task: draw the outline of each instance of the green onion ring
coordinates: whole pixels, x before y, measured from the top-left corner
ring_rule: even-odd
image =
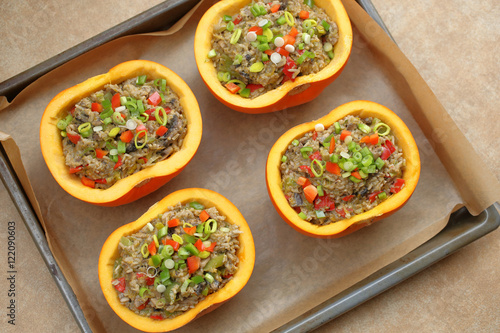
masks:
[[[125,119],[120,115],[122,114],[118,112],[114,112],[112,116],[113,122],[118,125],[124,125],[126,123]]]
[[[214,233],[217,229],[217,221],[214,219],[210,219],[206,221],[205,224],[204,232],[207,234],[209,234]]]
[[[165,245],[164,250],[169,256],[173,255],[174,251],[173,247],[170,245]]]
[[[145,243],[144,243],[141,248],[141,253],[143,257],[143,258],[147,258],[149,255],[148,245]]]
[[[310,163],[311,170],[315,176],[316,177],[321,177],[323,175],[324,169],[324,168],[322,164],[319,160],[315,159]],[[317,172],[314,167],[315,164],[319,166],[320,172]]]
[[[234,45],[237,43],[241,35],[242,31],[239,27],[238,29],[235,30],[230,40],[230,43]]]
[[[183,241],[182,237],[181,237],[177,234],[173,234],[172,237],[173,240],[177,242],[181,245],[182,245],[184,241]]]
[[[89,122],[85,122],[87,123],[84,123],[80,125],[79,124],[78,131],[80,133],[87,132],[87,131],[91,130],[91,123]]]
[[[143,122],[145,122],[149,120],[149,115],[146,113],[142,113],[140,114],[142,115],[137,118]]]
[[[295,22],[295,20],[293,16],[290,12],[286,11],[285,12],[284,14],[287,24],[291,26],[294,26]]]
[[[166,125],[168,121],[168,117],[166,112],[164,108],[162,107],[156,107],[154,115],[155,115],[156,120],[158,123],[159,124],[164,126]],[[164,117],[160,116],[160,112],[162,112],[163,116]]]
[[[380,122],[374,126],[374,131],[378,133],[378,135],[383,136],[385,136],[389,134],[391,129],[390,128],[387,124]],[[378,131],[378,130],[380,127],[384,127],[386,130],[383,132]]]
[[[134,143],[136,148],[139,149],[144,148],[147,142],[148,136],[146,129],[141,131],[137,132],[134,138]],[[145,134],[144,143],[143,141],[142,145],[138,145],[137,141],[138,139],[139,134],[144,132]]]

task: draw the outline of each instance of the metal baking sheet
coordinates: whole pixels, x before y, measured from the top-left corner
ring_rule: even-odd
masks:
[[[495,207],[491,206],[476,217],[472,216],[463,208],[452,214],[446,228],[433,238],[402,258],[378,271],[355,285],[277,329],[273,332],[306,332],[314,329],[346,312],[399,283],[466,245],[494,230],[500,225],[500,216]],[[197,4],[200,0],[168,0],[96,36],[5,81],[0,84],[0,95],[12,100],[21,90],[44,74],[78,56],[116,38],[127,35],[163,30],[170,26]],[[91,332],[76,297],[53,257],[40,224],[13,170],[3,149],[0,144],[0,175],[14,202],[61,293],[82,332]],[[357,0],[364,10],[391,36],[370,0]]]

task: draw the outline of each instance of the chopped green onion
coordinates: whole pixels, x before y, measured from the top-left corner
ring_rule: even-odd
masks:
[[[336,134],[339,134],[341,129],[340,126],[339,122],[335,122],[334,125],[335,130]]]
[[[163,252],[168,256],[169,256],[173,255],[174,251],[173,247],[170,245],[165,245],[163,249]],[[166,226],[165,229],[167,228]]]
[[[305,32],[302,35],[302,39],[303,39],[305,44],[309,45],[311,42],[311,35]]]
[[[296,63],[300,65],[301,64],[306,60],[307,56],[307,51],[306,51],[297,59]]]
[[[270,49],[270,48],[267,42],[261,44],[257,47],[259,51],[263,52]]]
[[[142,130],[142,131],[137,132],[134,138],[134,143],[136,148],[139,149],[144,148],[146,145],[148,139],[148,135],[146,130]],[[143,134],[144,132],[145,136],[143,143],[140,146],[137,141],[139,136],[142,132]]]
[[[250,96],[250,94],[251,90],[248,88],[243,88],[245,89],[240,89],[238,92],[239,95],[246,98]]]
[[[165,263],[165,267],[168,269],[170,269],[174,268],[175,264],[174,260],[170,259],[167,259],[163,262]]]
[[[317,22],[313,19],[307,19],[303,21],[302,26],[304,30],[310,29],[311,28],[317,26]],[[307,41],[306,44],[308,44]]]
[[[310,163],[311,170],[315,177],[320,177],[323,175],[324,169],[323,165],[319,160],[315,159]],[[316,170],[314,166],[316,164],[319,168],[319,172],[317,171]]]
[[[363,123],[359,122],[361,123],[358,123],[358,127],[363,133],[367,134],[371,132],[371,128],[367,125]]]
[[[68,125],[64,120],[59,120],[56,126],[59,130],[65,130]]]
[[[351,141],[347,139],[347,138],[351,136],[348,136],[345,141],[349,141],[348,144],[348,150],[350,151],[354,151],[356,147],[356,143],[353,141]],[[351,139],[352,140],[352,136]]]
[[[363,157],[370,155],[370,156],[372,155],[370,150],[366,147],[365,147],[359,151],[361,152],[361,153]]]
[[[267,37],[267,41],[269,42],[273,40],[274,35],[272,31],[271,30],[267,28],[262,28],[264,29],[263,31],[263,35]],[[267,22],[269,23],[264,26],[271,25],[271,22]]]
[[[314,5],[314,0],[304,0],[304,2],[302,2],[312,8]]]
[[[233,34],[230,40],[230,43],[234,45],[237,43],[241,35],[242,31],[242,29],[238,28],[233,32]]]
[[[142,102],[143,101],[139,99],[139,100],[136,101],[137,109],[137,111],[139,114],[144,113],[144,106]]]
[[[141,75],[143,76],[138,76],[136,82],[137,85],[142,85],[146,82],[147,76],[145,75]]]
[[[167,235],[168,233],[168,227],[165,226],[165,227],[159,229],[157,235],[158,239],[160,239]]]
[[[190,279],[186,279],[182,285],[180,289],[181,293],[186,293],[188,287],[191,282],[191,280]]]
[[[335,154],[332,154],[330,158],[330,161],[334,163],[338,163],[339,161],[339,156]]]
[[[367,167],[367,172],[370,173],[375,173],[377,172],[377,168],[375,164],[372,164]]]
[[[327,54],[331,60],[332,59],[334,58],[334,54],[333,51],[328,51]]]
[[[182,248],[179,248],[178,252],[178,256],[183,259],[187,259],[191,254],[185,247],[180,247]]]
[[[122,236],[120,240],[120,243],[124,246],[129,246],[133,243],[127,238]]]
[[[170,275],[169,270],[164,270],[160,273],[159,278],[160,276],[160,281],[163,283],[170,279]],[[174,261],[170,259],[172,262]]]
[[[143,257],[143,258],[147,258],[149,255],[148,244],[144,243],[141,248],[141,253]]]
[[[355,183],[357,183],[361,182],[361,180],[353,176],[350,176],[349,179]]]
[[[205,275],[205,280],[206,278],[207,282],[212,283],[216,280],[214,278],[211,274],[207,273]]]
[[[283,155],[281,159],[281,162],[285,163],[287,160],[287,156]]]
[[[217,54],[215,50],[216,49],[213,49],[209,51],[207,55],[209,57],[207,58],[212,58],[216,56]]]
[[[320,35],[326,34],[324,33],[326,32],[324,27],[322,25],[318,25],[316,28],[318,32],[319,36]]]
[[[124,154],[126,151],[126,143],[120,140],[119,140],[117,144],[118,154]]]
[[[239,55],[236,55],[234,61],[233,60],[233,65],[237,65],[241,64],[242,60],[243,60],[243,56],[241,54],[237,54]]]
[[[69,124],[73,119],[74,118],[70,115],[69,115],[64,119],[65,121],[65,122]]]
[[[295,22],[294,16],[289,12],[287,11],[286,10],[284,14],[286,22],[289,26],[294,26]]]
[[[262,60],[262,62],[266,62],[269,61],[269,57],[268,54],[264,53],[263,53],[261,58]]]
[[[232,31],[233,31],[235,26],[233,22],[231,21],[227,23],[226,28],[227,30],[231,32]]]
[[[159,86],[161,91],[164,92],[166,91],[166,79],[161,79],[160,82],[160,86]]]
[[[347,178],[351,176],[351,173],[349,172],[344,172],[346,173],[342,173],[342,178]]]
[[[199,257],[202,259],[205,259],[209,257],[210,256],[210,252],[206,251],[203,251],[199,253],[198,256]]]
[[[359,175],[362,176],[360,177],[364,179],[368,177],[368,174],[363,171],[364,170],[359,170]]]
[[[381,200],[383,200],[387,198],[387,196],[386,192],[382,192],[378,194],[378,198]]]
[[[158,124],[164,126],[166,125],[168,121],[168,117],[166,112],[164,108],[162,107],[156,107],[155,110],[154,115]],[[147,141],[147,137],[146,135],[146,139]]]
[[[323,186],[319,185],[317,187],[318,196],[324,196],[324,192],[322,187]]]
[[[354,161],[358,163],[362,161],[363,157],[361,153],[359,152],[355,152],[353,155],[353,157]]]
[[[78,132],[81,134],[85,132],[86,132],[90,131],[92,127],[90,122],[85,122],[87,123],[84,123],[78,126]]]
[[[328,42],[324,44],[323,47],[324,51],[327,52],[331,51],[333,48],[332,44]]]
[[[324,212],[320,210],[319,211],[315,211],[317,218],[322,218],[326,217]]]
[[[363,166],[367,167],[373,163],[373,157],[371,155],[367,155],[362,158],[361,163]]]
[[[278,25],[282,25],[286,23],[286,19],[285,16],[283,16],[279,17],[276,21],[276,22]]]
[[[192,282],[196,284],[198,284],[204,281],[204,280],[203,276],[196,275],[197,276],[193,276],[191,279]]]
[[[189,243],[187,244],[183,247],[193,255],[197,255],[199,254],[199,250],[191,243]]]
[[[305,220],[307,217],[305,213],[301,212],[297,215],[302,219]]]
[[[120,103],[122,106],[126,104],[127,102],[127,97],[123,96],[121,96],[120,99]]]
[[[350,161],[345,161],[347,162],[343,163],[343,168],[341,168],[345,171],[349,171],[347,172],[353,171],[356,167],[356,165]]]
[[[301,155],[302,153],[303,158],[307,159],[308,157],[308,153],[310,153],[314,150],[313,149],[312,147],[304,147],[300,149]]]
[[[304,43],[299,43],[299,47],[298,45],[299,50],[303,50],[304,48]]]
[[[148,287],[141,287],[139,291],[140,298],[141,297],[143,297],[145,292],[148,290]]]
[[[270,41],[267,36],[263,35],[258,35],[257,37],[257,41],[261,43],[266,43]]]
[[[330,24],[325,21],[327,20],[323,20],[322,19],[321,24],[325,30],[325,31],[329,31],[330,27]]]
[[[126,122],[124,118],[123,118],[121,113],[117,112],[114,112],[112,116],[112,119],[115,124],[120,125],[124,125]]]
[[[297,146],[299,145],[299,141],[296,139],[292,141],[292,145]]]
[[[177,242],[181,245],[185,242],[184,241],[182,237],[177,234],[173,234],[172,237],[173,240]]]
[[[387,124],[380,122],[374,126],[374,131],[379,134],[377,135],[384,136],[385,136],[389,134],[391,129],[390,128]],[[381,127],[383,127],[382,131],[378,131],[378,129]]]
[[[107,125],[111,123],[112,121],[111,117],[108,117],[104,119],[103,122],[106,126]]]
[[[250,72],[254,72],[254,73],[262,71],[263,67],[264,69],[264,64],[261,62],[257,62],[253,64],[249,67]]]
[[[214,219],[210,219],[205,222],[205,226],[204,230],[205,234],[212,233],[214,233],[217,229],[217,221]]]
[[[224,15],[223,20],[226,22],[231,22],[232,20],[232,16],[228,15]]]
[[[200,203],[194,201],[189,203],[190,207],[197,210],[202,210],[206,207]]]
[[[378,169],[380,170],[385,165],[385,161],[383,160],[379,157],[375,162],[375,164],[377,168]]]
[[[153,235],[153,239],[155,244],[157,248],[160,246],[158,239],[156,235]]]

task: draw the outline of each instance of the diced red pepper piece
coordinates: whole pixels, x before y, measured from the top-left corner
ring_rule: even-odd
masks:
[[[336,209],[335,211],[341,216],[345,218],[346,216],[345,210],[343,209]]]
[[[175,227],[179,225],[180,223],[179,219],[175,218],[168,221],[168,227]]]
[[[296,79],[293,77],[293,73],[288,70],[293,69],[297,68],[296,67],[296,64],[294,60],[289,57],[287,57],[286,63],[283,68],[283,74],[285,74],[292,82]]]
[[[365,136],[360,139],[360,143],[370,143],[370,136]]]
[[[260,84],[249,84],[245,87],[249,89],[250,89],[251,93],[252,92],[258,89],[262,88],[264,87]]]
[[[335,144],[335,138],[332,137],[330,141],[329,152],[331,155],[334,151],[336,142]]]
[[[196,226],[192,226],[194,227],[189,227],[183,228],[184,232],[190,235],[194,235],[194,234],[196,231]]]
[[[155,109],[149,109],[144,112],[149,116],[148,120],[156,120],[156,118],[154,114],[155,113]]]
[[[161,98],[160,94],[156,91],[150,96],[149,95],[148,101],[150,105],[156,106],[160,104],[161,100]]]
[[[99,103],[92,103],[91,106],[91,110],[95,112],[101,112],[103,109],[102,105]]]
[[[120,156],[118,156],[118,160],[115,164],[113,168],[116,170],[118,168],[123,164],[122,161],[122,157]]]
[[[385,146],[388,148],[391,153],[391,154],[396,151],[396,149],[392,142],[390,140],[386,140],[385,142]]]
[[[233,22],[235,25],[240,23],[242,19],[241,15],[238,14],[233,21]]]
[[[88,187],[95,188],[95,181],[84,176],[81,179],[82,184]]]
[[[299,166],[300,169],[304,171],[308,172],[311,177],[314,177],[314,175],[310,167],[305,165],[301,165],[303,166]]]
[[[276,13],[279,9],[280,8],[280,4],[277,4],[273,5],[270,9],[270,10],[272,13]]]
[[[382,153],[380,157],[383,160],[387,160],[391,154],[390,149],[383,145],[382,148],[383,149]]]
[[[149,286],[154,285],[155,278],[153,277],[147,277],[146,280],[146,284]]]
[[[346,202],[355,197],[355,195],[347,195],[349,196],[344,196],[346,197],[342,198],[343,201],[347,201]]]
[[[373,133],[375,134],[370,135],[370,142],[373,146],[374,145],[378,144],[379,138],[378,133]]]
[[[115,280],[112,281],[115,289],[120,292],[124,292],[126,288],[125,276],[117,279],[119,282],[120,283],[114,284],[114,281],[117,281]]]
[[[202,222],[204,222],[210,218],[209,214],[204,210],[200,213],[199,217]]]
[[[156,132],[157,136],[161,137],[162,136],[166,133],[168,132],[168,128],[164,126],[160,126],[157,130]]]
[[[269,56],[271,56],[275,51],[270,49],[268,50],[266,50],[263,52]]]
[[[67,136],[70,141],[74,144],[76,145],[79,141],[81,137],[77,134],[75,135],[68,133],[67,132]]]
[[[156,245],[154,241],[152,241],[148,246],[148,250],[150,254],[151,255],[155,255],[157,251]]]
[[[312,139],[315,140],[316,140],[318,136],[318,132],[314,131],[313,130]]]
[[[393,185],[390,190],[391,193],[396,193],[400,192],[405,183],[405,180],[403,179],[398,178]]]
[[[150,318],[153,319],[160,320],[164,320],[165,318],[163,316],[159,315],[151,315]]]
[[[96,182],[94,183],[107,184],[107,180],[104,178],[99,179],[93,180]]]
[[[147,163],[148,159],[145,157],[140,157],[139,160],[141,160],[145,163]]]
[[[333,163],[328,161],[326,163],[326,170],[331,173],[334,174],[339,175],[341,174],[341,170],[337,163]]]
[[[149,299],[147,299],[144,303],[137,307],[138,310],[143,310],[149,302]]]
[[[279,47],[275,49],[275,53],[276,52],[283,56],[287,57],[289,55],[289,51],[288,51],[283,47]]]
[[[70,168],[69,170],[70,174],[76,173],[82,170],[83,168],[83,166],[76,166],[78,167]]]
[[[289,45],[294,45],[296,40],[293,36],[289,35],[285,35],[283,38],[285,43],[285,45],[291,44]]]
[[[138,136],[140,138],[144,137],[147,131],[147,129],[145,125],[143,124],[141,124],[136,127],[136,133],[139,133]]]
[[[73,117],[76,110],[76,106],[74,106],[70,111],[70,112]]]
[[[200,252],[204,251],[205,246],[204,248],[203,241],[201,239],[197,239],[197,240],[194,244],[194,245]]]
[[[262,27],[254,26],[248,29],[249,32],[254,32],[258,35],[262,35],[263,33],[263,29]]]
[[[163,237],[162,242],[164,245],[169,245],[173,247],[174,251],[177,251],[179,249],[180,245],[179,243],[173,240],[165,238],[164,239]]]
[[[199,257],[195,256],[191,256],[187,258],[188,273],[192,274],[198,270],[200,266],[201,259]]]
[[[335,204],[334,200],[330,197],[326,195],[325,195],[321,197],[318,196],[314,202],[315,211],[316,210],[325,209],[325,211],[330,211],[334,209],[335,209]]]
[[[289,33],[290,36],[294,38],[298,35],[298,30],[294,27],[292,27]]]
[[[232,94],[236,94],[241,88],[241,87],[237,85],[233,82],[229,82],[231,83],[227,83],[225,86]]]
[[[114,110],[121,105],[120,97],[121,97],[119,93],[115,93],[117,94],[114,94],[111,101],[113,111]]]
[[[347,130],[343,130],[341,133],[340,140],[344,141],[347,136],[351,136],[351,132]]]
[[[104,149],[97,148],[96,150],[95,148],[96,156],[97,158],[101,159],[108,154],[108,151],[102,150]]]
[[[351,171],[351,176],[352,176],[360,180],[362,179],[362,178],[359,173],[358,171],[353,171],[352,173]]]
[[[318,196],[318,192],[316,187],[312,184],[305,187],[304,188],[304,194],[306,198],[310,203],[314,202],[315,198]]]
[[[130,130],[128,130],[124,132],[120,135],[120,140],[123,142],[128,143],[133,139],[134,135],[132,131]]]
[[[217,243],[216,242],[212,242],[210,246],[208,247],[204,247],[204,251],[213,252],[215,247]]]
[[[315,159],[320,161],[322,160],[322,156],[320,152],[318,151],[315,152],[310,155],[309,154],[309,159],[314,160],[315,160]]]
[[[145,274],[143,273],[138,272],[140,273],[136,273],[136,277],[140,279],[141,278],[145,276]]]
[[[373,203],[376,199],[378,195],[379,194],[383,191],[377,191],[375,192],[374,192],[368,195],[368,200],[369,198],[370,203]]]
[[[301,213],[301,208],[299,207],[293,207],[293,208],[297,213],[297,214]]]

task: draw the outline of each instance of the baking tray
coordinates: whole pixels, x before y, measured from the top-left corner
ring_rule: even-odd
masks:
[[[339,294],[324,302],[272,332],[308,332],[320,326],[394,286],[468,244],[482,237],[500,226],[500,216],[495,206],[491,206],[477,216],[471,216],[464,207],[450,215],[449,221],[444,229],[430,240],[400,259],[383,268]],[[6,96],[10,101],[24,88],[44,74],[84,53],[121,36],[163,30],[169,27],[197,4],[200,0],[168,0],[98,35],[5,81],[0,84],[0,96]],[[0,144],[0,176],[46,264],[81,331],[86,333],[91,331],[76,297],[52,255],[40,223],[12,168],[4,150]],[[382,28],[394,40],[370,0],[356,0],[361,6]]]

